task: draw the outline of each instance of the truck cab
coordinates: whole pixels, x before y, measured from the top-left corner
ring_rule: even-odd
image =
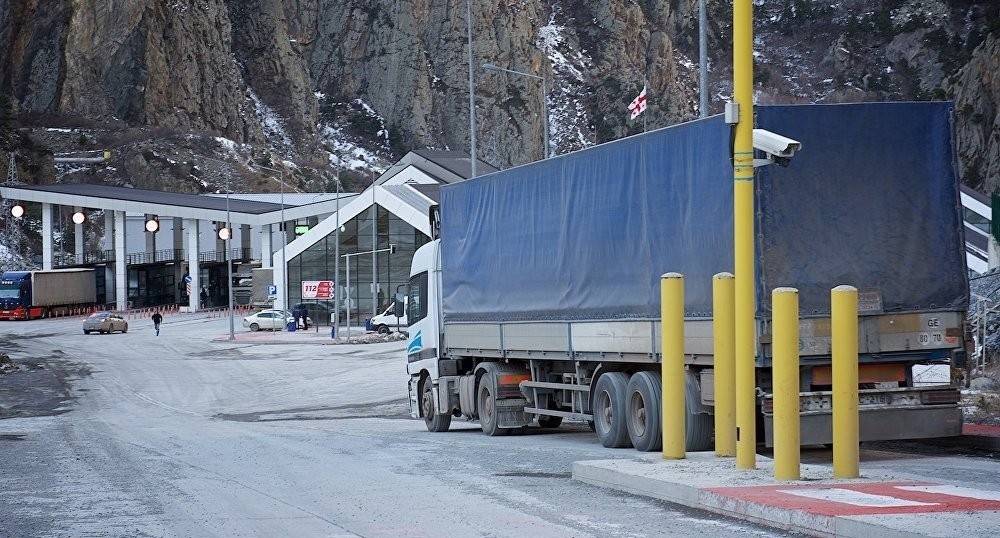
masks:
[[[406,316],[409,335],[407,341],[407,371],[410,375],[408,388],[411,416],[415,418],[424,417],[429,429],[433,431],[445,431],[450,424],[451,415],[440,413],[442,409],[450,409],[447,382],[439,377],[443,373],[439,363],[442,324],[440,299],[441,295],[440,240],[434,240],[424,245],[415,252],[412,262],[406,301]]]
[[[31,273],[22,271],[14,272],[7,271],[0,276],[0,319],[26,319],[28,315],[28,308],[31,304]]]

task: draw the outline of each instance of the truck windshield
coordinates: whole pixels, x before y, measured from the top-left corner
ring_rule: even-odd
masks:
[[[20,283],[4,283],[0,285],[0,299],[8,299],[12,298],[15,299],[20,297]]]

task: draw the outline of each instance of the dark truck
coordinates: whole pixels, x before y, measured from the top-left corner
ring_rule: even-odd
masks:
[[[549,428],[565,419],[588,420],[605,446],[633,445],[653,451],[660,435],[660,275],[673,271],[685,275],[685,323],[687,447],[709,449],[712,437],[713,385],[712,276],[733,269],[733,177],[730,127],[720,115],[647,133],[440,188],[439,237],[415,252],[409,284],[407,365],[411,415],[423,418],[431,431],[446,431],[453,416],[479,420],[488,435],[518,432],[534,421]],[[959,435],[963,423],[958,390],[951,382],[950,369],[965,362],[968,287],[959,188],[955,173],[951,103],[925,103],[765,106],[756,109],[756,126],[798,140],[804,148],[787,165],[758,168],[756,182],[756,381],[761,440],[771,443],[771,289],[784,286],[798,287],[800,301],[801,443],[831,443],[831,374],[830,289],[843,283],[859,288],[860,437],[863,441]],[[915,371],[945,370],[943,383],[925,386],[914,381]]]
[[[66,315],[73,309],[91,307],[96,303],[96,278],[94,269],[60,269],[40,271],[5,271],[0,278],[0,320],[31,319],[56,315]]]

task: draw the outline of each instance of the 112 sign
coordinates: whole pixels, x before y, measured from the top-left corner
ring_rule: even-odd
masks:
[[[331,299],[333,296],[333,281],[302,281],[302,299]]]

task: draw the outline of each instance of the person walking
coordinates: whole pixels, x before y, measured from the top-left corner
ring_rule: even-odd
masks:
[[[158,337],[160,330],[160,326],[163,318],[158,309],[152,316],[151,319],[154,325],[155,333]]]

